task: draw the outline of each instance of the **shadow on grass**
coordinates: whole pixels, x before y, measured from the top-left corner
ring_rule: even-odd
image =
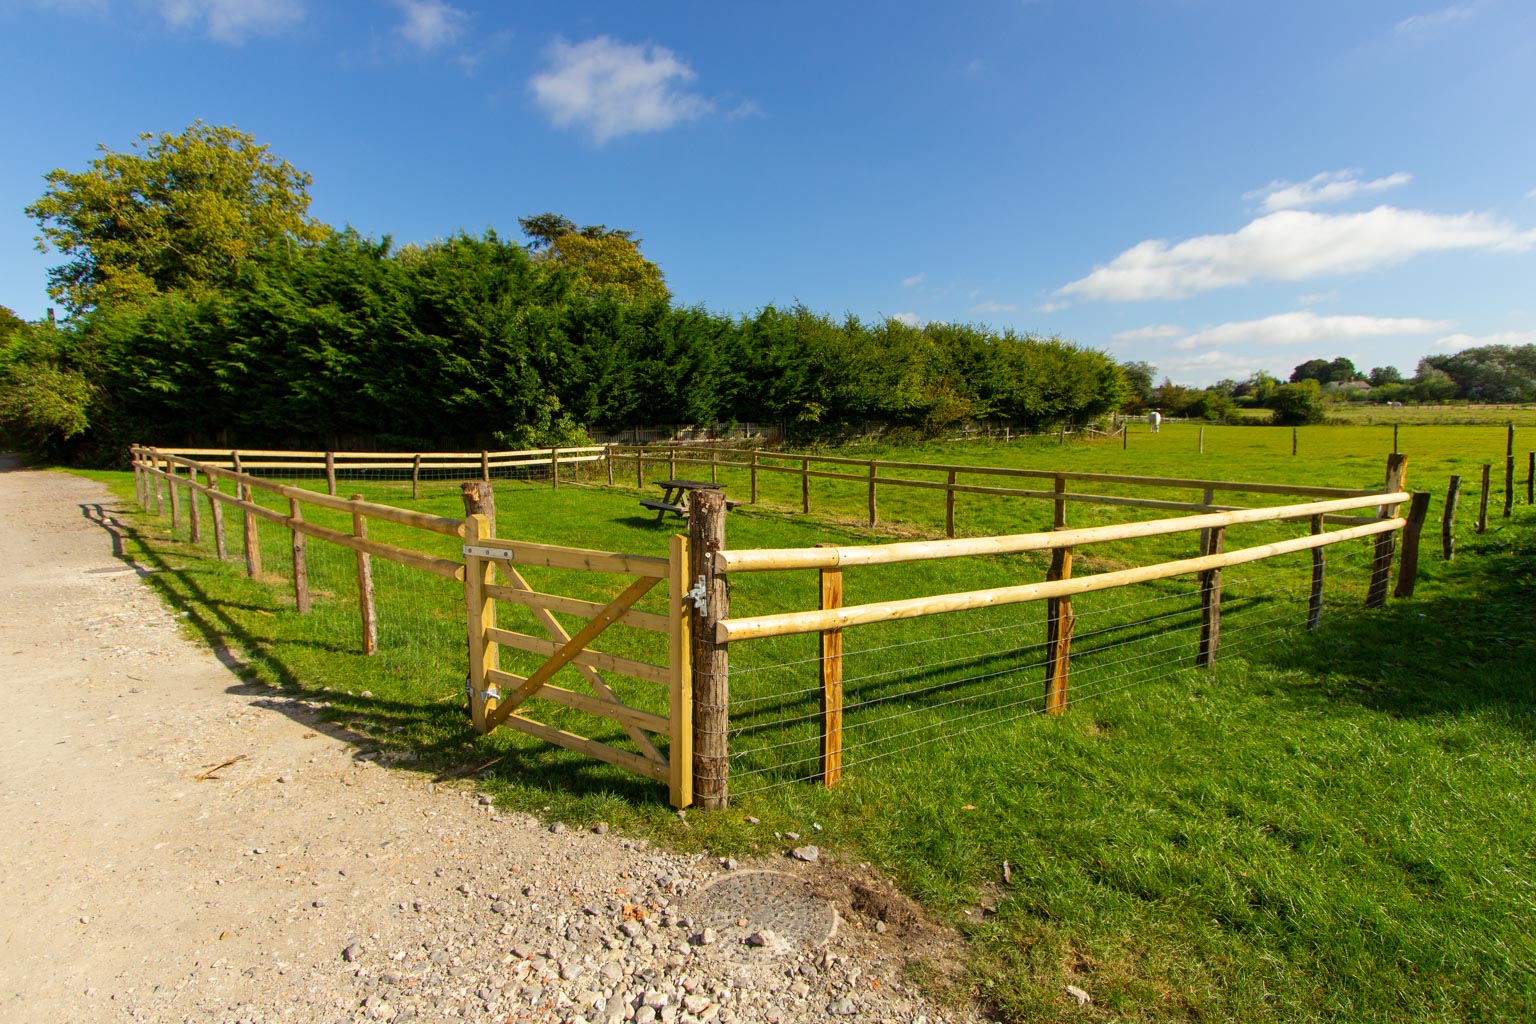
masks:
[[[575,796],[606,795],[635,804],[666,803],[664,787],[551,745],[528,741],[508,749],[474,748],[483,738],[472,728],[457,689],[445,701],[413,702],[321,689],[319,679],[305,678],[285,657],[283,651],[308,650],[337,661],[328,679],[344,671],[349,658],[370,662],[364,671],[379,672],[381,663],[333,641],[293,635],[290,625],[298,614],[280,602],[272,586],[224,576],[213,565],[191,566],[176,563],[209,557],[195,550],[168,553],[160,537],[148,535],[132,524],[130,511],[92,503],[79,505],[82,516],[109,534],[113,555],[135,571],[186,622],[196,630],[220,662],[243,681],[227,691],[241,696],[264,695],[256,703],[352,746],[356,760],[396,752],[403,741],[415,759],[380,758],[402,768],[441,780],[491,774],[534,787]],[[249,596],[233,599],[210,590],[206,583],[250,590]],[[242,617],[271,617],[271,630],[254,629]],[[287,693],[272,697],[269,682]]]
[[[1414,598],[1390,599],[1385,609],[1358,615],[1304,637],[1297,644],[1277,646],[1264,661],[1274,667],[1309,674],[1318,684],[1306,686],[1322,701],[1335,704],[1349,703],[1405,718],[1438,716],[1497,708],[1507,712],[1510,724],[1528,740],[1536,739],[1536,535],[1536,518],[1527,513],[1464,545],[1453,562],[1443,562],[1424,545],[1421,578]]]

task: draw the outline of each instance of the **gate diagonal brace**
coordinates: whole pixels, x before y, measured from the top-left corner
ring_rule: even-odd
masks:
[[[633,582],[629,587],[590,621],[550,658],[486,715],[487,726],[493,728],[503,722],[514,710],[531,696],[560,669],[566,665],[658,583],[662,582],[662,577],[641,577]]]

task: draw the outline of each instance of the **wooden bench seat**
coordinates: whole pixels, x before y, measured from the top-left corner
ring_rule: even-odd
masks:
[[[679,515],[686,515],[687,509],[685,505],[671,503],[659,500],[643,499],[638,502],[643,507],[656,510],[661,513],[670,512]]]

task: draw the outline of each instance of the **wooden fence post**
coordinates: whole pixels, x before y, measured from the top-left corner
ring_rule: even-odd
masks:
[[[138,445],[130,445],[130,451],[131,467],[133,472],[135,491],[135,501],[141,508],[145,506],[144,497],[143,480],[141,471],[139,449]]]
[[[1326,570],[1326,547],[1318,547],[1311,550],[1312,569],[1306,625],[1308,630],[1317,630],[1320,625]],[[1315,514],[1310,521],[1310,531],[1313,536],[1324,533],[1324,516]]]
[[[215,548],[216,556],[221,562],[227,560],[227,547],[224,527],[223,502],[216,495],[220,493],[220,484],[215,471],[209,468],[206,472],[209,488],[210,514],[213,526]]]
[[[1388,532],[1376,535],[1375,552],[1370,582],[1365,604],[1366,608],[1380,608],[1385,606],[1395,541],[1395,532]],[[1389,455],[1384,489],[1389,492],[1401,492],[1406,485],[1406,456],[1400,453]],[[1378,513],[1378,520],[1396,517],[1399,505],[1382,505]]]
[[[201,522],[200,511],[197,497],[198,493],[196,485],[197,472],[194,467],[188,466],[188,510],[189,536],[192,543],[201,543]]]
[[[486,595],[485,587],[494,581],[494,561],[466,554],[465,592],[469,662],[467,688],[472,722],[476,731],[487,732],[486,717],[494,709],[499,698],[489,681],[489,672],[497,668],[499,663],[498,645],[490,638],[490,631],[496,627],[496,603]],[[495,535],[494,493],[489,483],[472,481],[461,485],[461,495],[466,513],[465,545],[471,545]]]
[[[1427,491],[1413,492],[1406,524],[1403,532],[1402,553],[1400,558],[1398,579],[1393,594],[1394,598],[1412,597],[1416,581],[1419,550],[1422,528],[1428,510],[1430,495]]]
[[[480,459],[481,463],[481,479],[489,482],[490,478],[489,454],[487,450],[482,450]]]
[[[670,680],[669,693],[669,797],[671,806],[679,809],[693,804],[693,689],[691,616],[687,601],[690,565],[688,537],[674,533],[669,539],[668,601],[670,630],[668,635]]]
[[[1393,423],[1393,454],[1398,454],[1400,450],[1399,445],[1399,423]]]
[[[419,497],[419,481],[422,455],[418,453],[414,455],[412,469],[412,499],[416,501]]]
[[[1514,448],[1515,428],[1513,422],[1508,425],[1505,467],[1505,486],[1503,518],[1511,518],[1513,509],[1515,484],[1515,467]]]
[[[1075,621],[1071,597],[1047,599],[1046,685],[1045,710],[1051,714],[1061,714],[1066,710],[1068,699],[1071,642]],[[1047,581],[1069,580],[1072,572],[1073,548],[1069,547],[1053,548]]]
[[[1198,452],[1199,454],[1203,454],[1204,450],[1204,445],[1205,427],[1203,424],[1199,429]]]
[[[637,446],[636,449],[636,474],[637,488],[643,491],[645,486],[644,477],[643,457],[644,457],[643,449]]]
[[[1481,490],[1478,515],[1475,530],[1477,534],[1485,534],[1487,527],[1487,516],[1491,476],[1491,464],[1483,464],[1481,471]]]
[[[717,444],[712,444],[710,451],[710,460],[711,482],[718,485],[718,448]]]
[[[359,606],[362,629],[362,654],[371,655],[376,654],[378,641],[378,628],[374,586],[371,568],[371,557],[366,551],[357,550],[356,554]],[[367,525],[365,517],[359,512],[354,511],[352,516],[353,536],[362,539],[367,538]],[[363,502],[363,494],[354,494],[348,499],[353,502]]]
[[[1128,422],[1121,424],[1122,446],[1122,451],[1128,450],[1128,438],[1129,434],[1128,427]]]
[[[1442,551],[1444,560],[1449,561],[1454,560],[1455,548],[1455,539],[1454,532],[1456,515],[1462,478],[1458,475],[1452,475],[1449,481],[1442,521]]]
[[[1527,505],[1536,505],[1536,451],[1529,451],[1528,455],[1527,470]]]
[[[292,553],[292,575],[296,606],[298,614],[308,614],[311,609],[311,600],[307,570],[307,537],[296,525],[290,525]],[[296,524],[303,523],[302,505],[297,498],[289,498],[290,519]]]
[[[869,481],[868,486],[868,525],[872,528],[877,524],[877,497],[876,493],[877,481],[877,463],[872,460],[869,465],[868,470]]]
[[[726,576],[715,571],[714,554],[726,546],[725,494],[719,490],[692,490],[689,495],[689,524],[690,577],[702,588],[702,600],[695,600],[692,612],[694,729],[693,792],[696,805],[709,811],[728,807],[729,789],[729,645],[716,643],[716,622],[729,617],[729,599]]]
[[[244,554],[247,576],[254,579],[261,575],[261,557],[256,516],[248,510],[243,510]],[[254,504],[253,489],[249,484],[239,483],[236,492],[241,501]],[[238,451],[231,453],[234,470],[237,474],[242,473],[242,466]]]
[[[1298,450],[1298,429],[1293,426],[1292,449],[1291,455],[1296,457]]]
[[[173,535],[180,529],[180,504],[177,486],[179,479],[174,462],[167,456],[164,465],[168,475],[167,486],[169,493],[171,529]]]
[[[946,537],[955,538],[955,504],[956,494],[955,487],[957,480],[957,470],[949,469],[947,478],[945,510],[946,526]]]
[[[552,447],[550,451],[550,463],[552,490],[558,490],[559,482],[559,451],[558,447]]]
[[[163,514],[163,507],[161,483],[161,478],[159,474],[159,455],[157,450],[151,449],[149,455],[149,463],[146,470],[149,474],[153,484],[154,506],[155,513],[157,517]]]
[[[614,446],[610,444],[605,447],[607,477],[607,481],[610,488],[614,487]]]
[[[1219,642],[1222,583],[1222,571],[1217,568],[1202,571],[1198,575],[1201,599],[1201,629],[1196,660],[1197,666],[1204,668],[1214,668]],[[1225,527],[1211,528],[1204,541],[1202,555],[1212,555],[1223,553]]]
[[[1064,475],[1058,474],[1054,476],[1053,490],[1057,496],[1054,501],[1053,514],[1053,526],[1056,530],[1066,527],[1066,500],[1060,496],[1066,492],[1066,479]]]
[[[809,466],[809,459],[802,459],[801,473],[802,505],[802,512],[808,514],[810,510],[810,489]]]
[[[759,453],[755,448],[750,455],[750,504],[756,505],[758,501],[758,467]]]
[[[335,455],[334,452],[328,451],[325,454],[325,474],[327,485],[328,494],[335,496],[337,493],[337,485]]]
[[[821,669],[821,750],[820,773],[823,784],[830,789],[841,780],[843,687],[842,629],[828,629],[820,633]],[[843,574],[839,567],[820,568],[820,607],[824,610],[839,608],[843,602]],[[822,543],[817,547],[836,547],[836,543]]]

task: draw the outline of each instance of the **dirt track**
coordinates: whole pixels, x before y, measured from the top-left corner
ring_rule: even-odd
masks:
[[[714,861],[659,853],[634,840],[549,827],[521,815],[502,816],[464,789],[447,789],[376,766],[324,730],[308,704],[242,681],[214,652],[182,635],[176,618],[113,551],[114,503],[97,484],[64,474],[24,471],[0,462],[0,655],[8,700],[0,735],[0,876],[6,883],[0,918],[0,1019],[13,1022],[471,1020],[639,1021],[956,1020],[970,1017],[925,1006],[900,983],[900,949],[862,929],[856,916],[829,945],[748,944],[746,927],[703,931],[700,890],[723,873]]]

